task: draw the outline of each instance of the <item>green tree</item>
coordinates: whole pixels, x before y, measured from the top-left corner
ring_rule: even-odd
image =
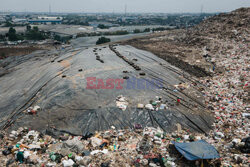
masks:
[[[12,34],[16,34],[16,30],[12,27],[10,27],[9,30],[9,32],[7,33]]]
[[[138,29],[136,29],[135,28],[134,33],[140,33],[142,32]]]
[[[26,26],[26,31],[30,31],[31,30],[31,26],[29,25]]]
[[[34,26],[36,27],[32,27],[34,28],[29,31],[26,31],[26,38],[30,40],[42,40],[46,39],[46,36],[42,34],[44,33],[40,32],[37,26]]]
[[[168,30],[168,28],[162,27],[156,27],[158,28],[154,28],[153,31],[163,31]]]
[[[150,28],[146,28],[145,27],[144,32],[150,32]]]
[[[12,27],[9,28],[8,37],[10,41],[17,41],[18,39],[18,35],[17,37],[16,30]]]
[[[12,27],[13,25],[11,22],[7,21],[6,22],[4,26],[7,27]]]
[[[54,38],[54,40],[61,41],[62,40],[60,36],[59,35],[55,35]]]
[[[33,30],[36,32],[40,31],[39,30],[37,26],[36,26],[32,28],[34,29]]]
[[[110,42],[111,40],[108,38],[102,37],[98,39],[96,43],[96,45]]]
[[[129,34],[128,31],[124,30],[126,31],[121,30],[119,31],[117,31],[113,34],[116,35],[124,35]]]
[[[128,31],[118,30],[119,31],[111,32],[104,32],[103,35],[125,35],[130,33]]]
[[[103,29],[108,29],[108,27],[103,24],[99,24],[98,27],[98,28]]]
[[[0,41],[4,41],[5,39],[5,35],[0,35]]]

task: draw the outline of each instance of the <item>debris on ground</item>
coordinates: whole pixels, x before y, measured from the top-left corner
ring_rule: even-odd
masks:
[[[128,105],[128,100],[123,96],[121,95],[117,97],[116,100],[116,106],[122,110],[125,111]]]
[[[209,42],[197,34],[202,30],[195,30],[190,34],[194,37],[190,43],[196,47],[200,47],[204,45],[204,40],[207,46],[205,57],[214,68],[210,71],[213,75],[197,79],[199,84],[195,84],[196,88],[202,91],[205,98],[205,105],[214,115],[215,121],[213,125],[213,129],[208,133],[196,133],[182,127],[180,123],[176,124],[176,130],[171,133],[165,132],[162,127],[144,127],[140,124],[136,124],[132,127],[121,130],[114,126],[110,126],[110,130],[102,131],[98,131],[94,134],[90,134],[82,136],[73,135],[66,132],[58,138],[54,138],[45,133],[38,132],[26,127],[21,127],[15,131],[11,131],[8,133],[4,131],[0,132],[0,143],[1,147],[0,160],[0,164],[7,166],[15,166],[19,165],[28,166],[34,165],[39,166],[108,166],[112,167],[121,166],[148,166],[152,167],[163,166],[169,167],[182,166],[219,166],[228,167],[235,166],[248,167],[250,162],[249,157],[250,149],[249,98],[249,82],[250,78],[249,71],[249,47],[247,41],[249,41],[249,29],[246,23],[249,17],[249,8],[245,9],[243,8],[228,14],[222,14],[215,17],[213,22],[212,18],[204,22],[203,26],[207,33],[205,38],[211,38],[213,42]],[[160,96],[146,104],[140,104],[133,106],[139,109],[145,108],[149,111],[158,111],[157,107],[164,108],[169,107],[165,104],[161,103]],[[128,99],[121,95],[116,98],[116,103],[117,107],[125,111],[128,105]],[[176,91],[184,91],[189,86],[194,84],[194,82],[186,82],[175,85]],[[186,99],[176,98],[176,102],[180,104]],[[224,26],[215,27],[221,23],[217,21],[222,21]],[[222,32],[216,30],[223,28],[229,27]],[[201,63],[203,60],[194,62]],[[204,26],[211,23],[211,26]]]

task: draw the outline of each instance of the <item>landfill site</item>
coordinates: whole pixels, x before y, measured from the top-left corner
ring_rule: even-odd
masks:
[[[250,131],[249,88],[250,74],[249,76],[250,8],[241,8],[226,14],[220,14],[206,19],[198,25],[185,29],[179,29],[157,32],[126,40],[88,47],[79,47],[73,46],[62,49],[38,50],[31,53],[8,57],[0,60],[0,166],[4,166],[71,167],[131,167],[194,167],[248,167],[250,163]]]

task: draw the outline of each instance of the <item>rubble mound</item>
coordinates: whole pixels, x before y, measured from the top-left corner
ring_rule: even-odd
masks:
[[[200,38],[212,37],[221,38],[227,38],[231,39],[240,40],[245,37],[249,37],[250,14],[250,13],[250,8],[241,8],[229,13],[222,13],[204,20],[201,24],[190,29],[190,33],[192,33],[187,36],[193,39],[185,40],[190,43],[195,44],[200,41],[194,39],[194,37],[200,36]]]

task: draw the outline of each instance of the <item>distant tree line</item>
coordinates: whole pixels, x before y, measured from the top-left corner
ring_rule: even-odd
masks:
[[[152,29],[153,33],[155,31],[161,31],[170,30],[170,28],[166,27],[156,27],[158,28],[154,28]]]
[[[105,36],[118,35],[125,35],[129,34],[129,32],[125,30],[117,30],[119,31],[109,32],[105,32],[101,33],[97,32],[87,33],[83,33],[77,34],[77,38],[82,37],[98,36],[105,35]]]
[[[5,34],[7,35],[0,35],[0,41],[4,41],[6,37],[7,37],[9,41],[28,40],[43,40],[49,38],[49,36],[39,30],[37,26],[35,26],[32,28],[29,24],[28,26],[27,24],[25,33],[21,34],[17,34],[15,28],[11,27],[9,29],[8,33]],[[95,36],[106,35],[104,36],[117,35],[126,35],[130,33],[126,30],[117,30],[119,31],[109,32],[105,32],[101,33],[97,32],[87,33],[79,34],[75,37],[80,37]],[[133,34],[142,33],[153,31],[160,31],[169,30],[169,28],[165,27],[156,27],[158,28],[149,29],[151,28],[146,28],[143,30],[137,29],[133,30]],[[62,37],[58,35],[53,36],[53,39],[62,42],[66,42],[73,38],[71,37],[73,36]],[[98,43],[100,42],[101,44],[104,40],[105,41],[103,37]]]
[[[138,29],[136,29],[132,32],[136,33],[140,33],[142,32]]]
[[[38,27],[34,26],[36,27],[30,28],[32,27],[28,25],[26,28],[26,32],[23,34],[17,34],[15,28],[11,27],[9,29],[8,33],[6,33],[5,37],[7,37],[9,41],[27,40],[43,40],[48,38],[49,37],[45,35],[45,34],[40,31],[39,31]]]
[[[105,35],[125,35],[129,34],[129,32],[125,30],[120,30],[118,31],[112,32],[108,32],[102,33]]]
[[[152,30],[149,28],[145,28],[144,30],[136,29],[132,32],[134,33],[141,33],[150,32]]]
[[[98,28],[103,29],[108,29],[110,27],[103,25],[105,24],[100,24],[99,23]]]
[[[5,21],[7,22],[3,23],[3,27],[11,27],[22,26],[26,26],[28,24],[16,24],[9,22],[11,21]]]
[[[77,38],[82,37],[99,36],[103,35],[107,36],[116,35],[114,36],[122,35],[126,35],[131,33],[126,30],[117,30],[119,31],[110,32],[112,31],[108,32],[102,32],[104,33],[97,32],[87,33],[83,33],[77,34],[76,38],[77,36]],[[144,33],[154,31],[152,32],[157,31],[171,30],[169,29],[171,28],[163,27],[158,27],[156,28],[152,28],[154,29],[149,28],[145,28],[144,30],[137,29],[133,30],[132,34],[133,33],[136,33],[134,34],[140,33]]]

